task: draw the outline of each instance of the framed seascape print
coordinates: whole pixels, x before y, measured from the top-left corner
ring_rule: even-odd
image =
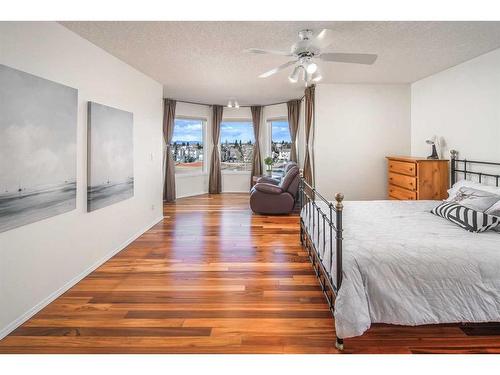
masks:
[[[87,211],[93,211],[127,199],[133,197],[134,193],[133,142],[133,114],[128,112],[93,102],[88,102],[88,164]]]
[[[0,233],[8,230],[67,212],[76,208],[76,148],[78,93],[76,89],[0,64]]]

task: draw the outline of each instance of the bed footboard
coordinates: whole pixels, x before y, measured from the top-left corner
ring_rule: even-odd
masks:
[[[342,219],[344,194],[338,193],[335,196],[335,203],[329,202],[314,188],[307,183],[304,178],[301,178],[299,186],[299,198],[301,211],[300,216],[300,238],[302,246],[306,249],[321,287],[333,316],[335,305],[335,300],[342,283],[342,258],[343,224]],[[343,339],[337,337],[335,345],[337,349],[343,350]],[[329,263],[325,267],[324,261],[326,254],[329,254]],[[335,267],[336,276],[334,281],[331,271]],[[325,203],[327,207],[320,207],[319,202]],[[327,230],[329,234],[327,241]]]

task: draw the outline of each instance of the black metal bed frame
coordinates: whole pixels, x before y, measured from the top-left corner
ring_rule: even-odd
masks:
[[[310,224],[312,217],[312,234],[305,224],[302,213],[300,217],[300,240],[302,245],[307,251],[314,270],[333,316],[335,305],[335,300],[342,283],[342,260],[343,224],[342,220],[344,195],[340,193],[335,194],[335,202],[330,202],[301,177],[299,185],[299,194],[300,210],[305,209],[304,216],[308,219]],[[450,152],[451,158],[450,162],[451,166],[450,180],[452,185],[456,182],[459,174],[463,174],[464,180],[469,175],[478,176],[478,181],[482,182],[483,177],[490,177],[495,179],[497,188],[500,182],[500,175],[469,170],[467,166],[473,164],[477,165],[500,166],[500,162],[484,162],[457,158],[458,152],[452,149]],[[319,242],[322,228],[323,256],[319,252],[313,239],[315,232]],[[343,350],[344,346],[343,340],[337,336],[335,344],[337,349]],[[328,270],[324,265],[322,261],[329,250],[330,262]],[[330,271],[333,265],[335,258],[336,280],[333,279]],[[326,213],[317,203],[322,202],[327,205]],[[329,239],[326,238],[326,230],[329,230]],[[463,170],[459,167],[463,163]]]
[[[457,176],[462,173],[465,180],[469,174],[470,175],[478,176],[479,183],[483,182],[482,181],[483,177],[490,177],[496,179],[496,186],[499,187],[500,179],[500,175],[493,174],[468,170],[468,165],[481,165],[496,166],[500,166],[500,162],[487,162],[471,160],[463,159],[457,159],[458,152],[454,150],[450,150],[451,160],[450,162],[451,166],[451,186],[457,181]],[[463,165],[463,169],[459,169],[461,162]]]
[[[323,266],[322,257],[309,233],[301,214],[300,223],[300,238],[302,246],[306,248],[311,262],[324,294],[327,300],[332,316],[334,312],[335,299],[342,282],[342,243],[343,239],[342,234],[343,230],[342,223],[343,203],[344,195],[338,192],[335,196],[336,203],[329,202],[314,188],[310,185],[301,177],[299,185],[299,194],[300,210],[305,206],[306,215],[310,220],[312,214],[313,232],[317,230],[318,241],[320,236],[320,217],[322,221],[322,232],[324,255],[326,251],[326,224],[328,224],[330,236],[329,237],[329,244],[330,266],[328,270]],[[335,233],[335,255],[336,279],[334,281],[330,272],[333,266],[334,244],[334,231]],[[316,202],[316,197],[318,198],[328,206],[328,213],[323,212]],[[336,337],[336,341],[335,345],[339,350],[343,350],[343,339]]]

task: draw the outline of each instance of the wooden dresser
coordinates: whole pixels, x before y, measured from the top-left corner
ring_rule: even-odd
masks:
[[[394,200],[439,200],[447,198],[447,191],[449,184],[448,160],[435,160],[423,158],[411,157],[388,156],[388,198]]]

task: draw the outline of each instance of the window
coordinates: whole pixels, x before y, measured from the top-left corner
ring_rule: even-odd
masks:
[[[220,135],[221,151],[221,171],[251,171],[253,158],[254,135],[253,130],[253,123],[248,120],[238,121],[223,121],[221,124]]]
[[[288,121],[284,120],[270,120],[271,136],[271,156],[273,159],[273,170],[282,171],[286,162],[290,161],[291,145],[292,145],[291,140]]]
[[[204,131],[205,121],[201,119],[187,118],[176,118],[174,124],[174,131],[172,139],[172,149],[175,166],[175,170],[176,174],[184,174],[201,173],[203,172],[204,150],[204,141],[203,137]]]

